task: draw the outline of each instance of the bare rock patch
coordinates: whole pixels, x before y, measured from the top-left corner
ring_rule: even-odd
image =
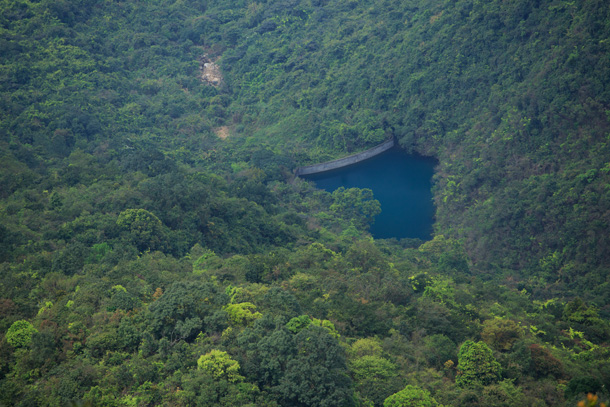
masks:
[[[222,73],[217,63],[218,60],[213,60],[205,53],[200,59],[200,78],[203,82],[208,84],[212,86],[218,87],[222,84],[223,80]]]

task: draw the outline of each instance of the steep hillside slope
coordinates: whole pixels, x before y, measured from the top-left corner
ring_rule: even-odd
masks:
[[[0,0],[0,404],[11,406],[69,405],[122,406],[379,406],[418,399],[428,404],[531,407],[575,405],[591,391],[607,401],[610,378],[610,306],[609,289],[610,171],[609,127],[610,11],[603,1],[456,1],[197,0]],[[367,230],[380,207],[370,190],[349,189],[326,193],[293,176],[295,167],[334,158],[373,146],[393,134],[405,149],[435,156],[439,162],[434,191],[438,219],[433,240],[373,240]]]
[[[609,263],[610,183],[609,109],[610,103],[610,11],[603,2],[496,1],[488,2],[456,1],[382,1],[372,4],[354,1],[343,4],[292,1],[227,9],[220,5],[204,13],[213,23],[203,37],[217,46],[233,100],[231,110],[238,133],[255,134],[272,144],[279,138],[288,146],[306,143],[325,149],[353,150],[379,142],[393,133],[405,148],[436,156],[440,160],[436,191],[438,233],[464,238],[469,254],[481,270],[526,269],[519,279],[535,273],[539,289],[557,281],[570,285],[589,272],[603,279]],[[592,288],[589,280],[578,289]]]

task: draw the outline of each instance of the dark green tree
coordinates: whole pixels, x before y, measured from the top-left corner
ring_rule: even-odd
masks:
[[[129,242],[136,246],[139,250],[143,252],[147,250],[161,250],[165,249],[167,244],[165,228],[159,218],[152,213],[144,209],[126,209],[119,214],[116,224],[128,233],[128,238]]]
[[[333,202],[330,208],[333,213],[347,220],[351,220],[359,227],[366,229],[374,222],[374,219],[381,211],[380,203],[373,196],[372,190],[366,188],[362,189],[356,188],[348,188],[340,187],[332,193]]]
[[[347,375],[346,361],[344,352],[337,341],[324,328],[312,325],[300,331],[294,338],[297,351],[295,357],[287,362],[285,373],[275,390],[279,394],[282,406],[308,407],[313,406],[351,406],[355,405],[350,379]]]
[[[151,331],[158,337],[166,337],[172,340],[184,339],[191,340],[197,336],[198,332],[204,329],[202,321],[207,316],[211,315],[228,301],[227,295],[211,283],[195,282],[176,282],[170,286],[162,296],[149,307],[150,314],[149,318]]]

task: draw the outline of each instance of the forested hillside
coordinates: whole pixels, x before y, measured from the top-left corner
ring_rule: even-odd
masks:
[[[350,0],[171,1],[161,0],[0,0],[0,405],[15,406],[371,406],[574,406],[590,392],[589,406],[610,398],[610,9],[604,1]],[[293,176],[294,168],[364,150],[394,135],[405,149],[438,159],[434,183],[435,239],[374,240],[367,231],[380,206],[368,190],[344,189],[329,194]],[[217,83],[203,78],[212,63],[223,77]]]

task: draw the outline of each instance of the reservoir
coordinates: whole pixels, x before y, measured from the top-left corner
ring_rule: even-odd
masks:
[[[361,162],[341,168],[316,174],[302,176],[305,180],[313,181],[318,188],[331,192],[340,187],[351,188],[368,188],[372,190],[375,198],[380,202],[381,212],[376,218],[370,229],[371,234],[376,238],[416,238],[428,241],[431,237],[434,214],[431,187],[436,160],[432,158],[409,154],[398,148],[393,148],[376,156]]]

